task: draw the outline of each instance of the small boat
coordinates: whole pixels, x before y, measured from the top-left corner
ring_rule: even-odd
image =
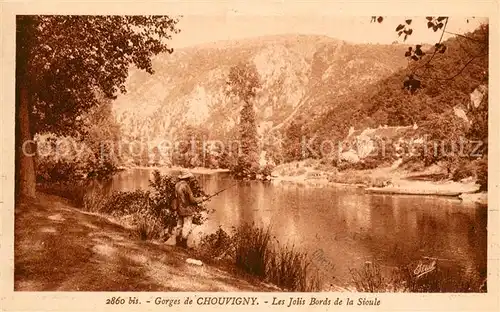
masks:
[[[369,187],[364,189],[369,193],[386,194],[412,195],[427,195],[444,196],[457,197],[465,192],[463,191],[440,190],[438,189],[434,190],[430,189],[424,190],[426,189],[408,189],[393,187]]]

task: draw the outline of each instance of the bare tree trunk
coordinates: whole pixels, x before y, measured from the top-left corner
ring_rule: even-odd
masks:
[[[16,19],[16,77],[15,104],[16,102],[15,131],[15,191],[16,195],[31,197],[36,197],[36,190],[35,169],[34,156],[36,147],[32,139],[32,128],[30,123],[31,107],[31,96],[28,83],[29,74],[28,65],[29,55],[32,39],[32,33],[34,22],[31,16],[18,16]]]
[[[36,197],[36,191],[35,168],[34,164],[35,146],[32,137],[30,123],[30,98],[28,90],[22,81],[18,81],[16,86],[17,90],[16,109],[16,194],[29,197]]]

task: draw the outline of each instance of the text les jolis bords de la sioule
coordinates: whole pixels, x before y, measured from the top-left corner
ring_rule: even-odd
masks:
[[[106,300],[106,304],[121,305],[137,305],[142,303],[166,306],[170,307],[183,305],[224,306],[255,305],[263,304],[271,306],[282,307],[311,306],[317,306],[321,305],[328,306],[379,306],[382,302],[377,298],[360,297],[355,299],[349,297],[342,299],[339,297],[334,298],[322,297],[311,297],[307,298],[301,297],[274,297],[270,300],[263,300],[259,301],[259,297],[234,296],[195,296],[182,298],[166,297],[156,297],[143,301],[136,297],[111,297]]]

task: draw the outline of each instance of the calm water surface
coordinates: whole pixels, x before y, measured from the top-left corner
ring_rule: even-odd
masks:
[[[366,194],[360,189],[343,187],[314,188],[290,184],[278,184],[256,181],[243,181],[210,200],[208,207],[216,210],[206,223],[196,228],[193,232],[199,235],[215,232],[219,226],[229,231],[234,226],[248,222],[266,226],[271,225],[273,234],[280,243],[294,244],[298,249],[312,253],[322,249],[324,256],[336,266],[324,273],[328,276],[335,276],[335,284],[347,284],[350,277],[349,268],[358,267],[366,261],[377,260],[389,267],[411,260],[417,260],[423,257],[435,257],[441,259],[440,263],[457,268],[464,268],[475,276],[486,277],[487,223],[487,208],[463,203],[457,199],[421,196],[402,196]],[[115,177],[110,187],[114,190],[125,190],[146,189],[152,170],[137,169],[123,172]],[[197,176],[205,191],[210,194],[233,184],[234,180],[226,173]]]

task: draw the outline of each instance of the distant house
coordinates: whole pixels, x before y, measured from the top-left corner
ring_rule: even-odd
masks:
[[[351,127],[347,136],[344,140],[341,148],[339,151],[339,160],[354,163],[359,161],[375,152],[380,142],[385,142],[385,144],[392,144],[396,148],[403,142],[408,135],[415,132],[418,128],[416,124],[412,126],[406,126],[390,127],[386,125],[375,128],[369,128],[357,130]],[[422,140],[421,138],[417,138],[413,141],[416,143]]]

